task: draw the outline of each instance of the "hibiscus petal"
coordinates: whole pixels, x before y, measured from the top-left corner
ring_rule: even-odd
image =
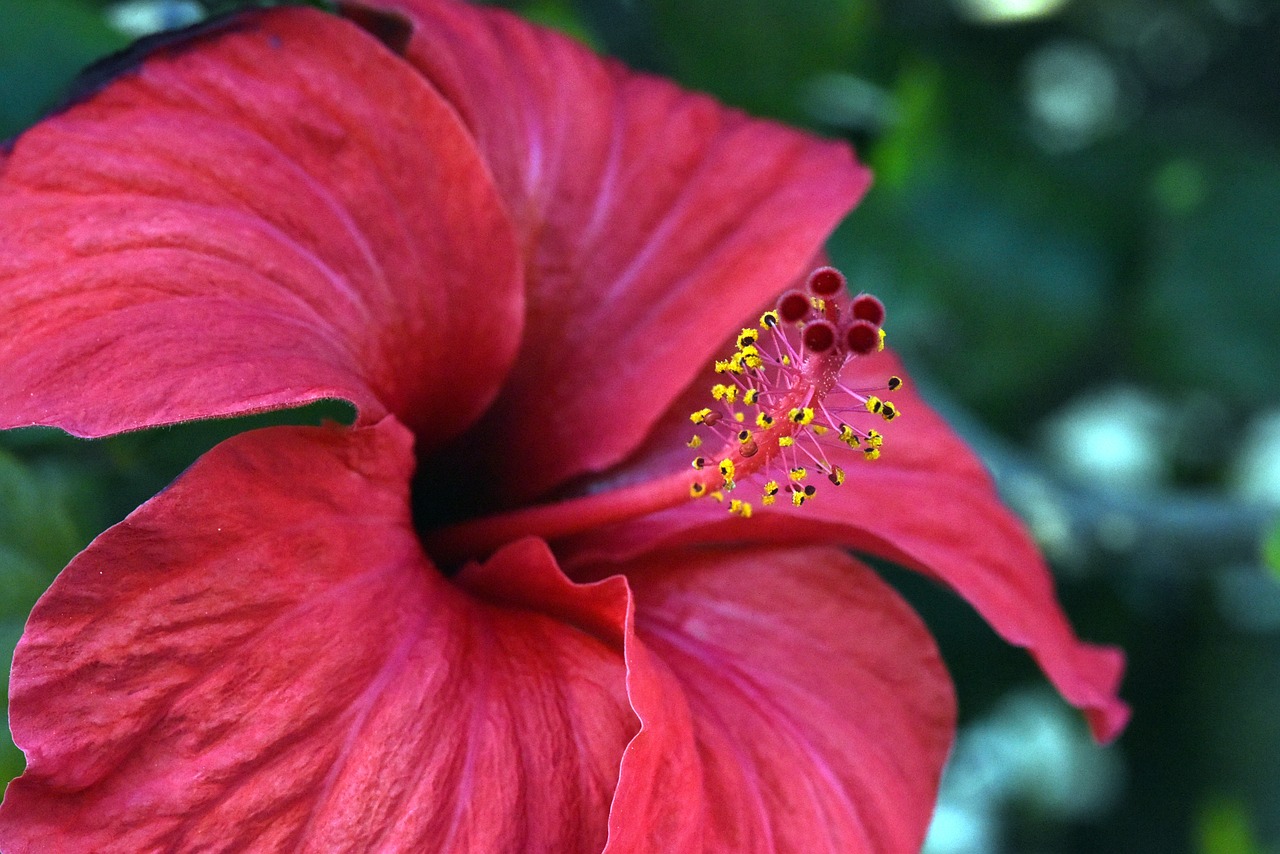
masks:
[[[658,778],[655,763],[678,751],[688,724],[678,715],[646,719],[649,743],[638,736],[626,756],[611,819],[610,851],[696,850],[746,852],[891,852],[919,850],[931,815],[937,785],[955,727],[955,705],[951,685],[930,635],[912,610],[870,570],[836,550],[811,548],[787,550],[687,551],[651,555],[621,567],[634,589],[637,633],[646,648],[669,669],[688,700],[701,777],[686,773],[678,810],[645,790]],[[679,830],[701,843],[689,848],[672,844]],[[646,679],[661,683],[664,671],[652,668]],[[633,696],[640,676],[629,666]]]
[[[447,581],[425,561],[408,519],[407,481],[414,462],[408,432],[390,420],[364,429],[276,428],[242,434],[213,449],[168,490],[101,537],[68,567],[37,606],[17,651],[12,680],[12,728],[30,763],[0,806],[0,848],[11,854],[83,851],[598,851],[603,845],[621,754],[638,726],[626,695],[621,639],[629,602],[625,582],[573,586],[561,576],[544,544],[528,539],[498,552],[486,570],[506,583],[504,601],[483,601]]]
[[[826,236],[866,190],[870,175],[854,161],[848,148],[749,117],[657,78],[632,73],[563,36],[527,24],[507,13],[444,0],[392,0],[418,27],[407,54],[455,105],[483,150],[523,239],[528,283],[527,329],[516,367],[485,424],[485,445],[476,458],[490,460],[504,494],[529,498],[571,476],[613,465],[638,444],[664,409],[711,357],[735,319],[757,308],[803,272]],[[537,434],[536,444],[512,440]]]
[[[357,404],[363,423],[373,423],[389,411],[438,440],[461,430],[492,400],[516,350],[523,316],[522,286],[514,234],[486,167],[453,110],[421,76],[361,29],[310,9],[246,16],[228,31],[153,57],[88,100],[21,136],[0,177],[0,361],[0,426],[53,425],[86,437],[197,418],[247,413],[336,396]]]
[[[1083,710],[1100,742],[1117,737],[1129,718],[1129,708],[1116,696],[1124,665],[1120,651],[1080,642],[1061,611],[1048,567],[1022,524],[1002,505],[981,462],[948,425],[914,392],[908,376],[906,387],[892,395],[902,414],[882,430],[886,435],[882,458],[870,464],[852,453],[844,465],[849,477],[843,486],[820,485],[818,494],[798,510],[785,503],[758,509],[750,521],[729,517],[722,506],[706,499],[636,521],[584,534],[557,546],[567,570],[608,560],[624,560],[665,545],[755,542],[765,544],[838,543],[903,564],[940,580],[960,594],[1010,643],[1027,648],[1064,698]],[[887,351],[855,362],[845,377],[851,387],[880,387],[890,374],[906,375],[897,359]]]

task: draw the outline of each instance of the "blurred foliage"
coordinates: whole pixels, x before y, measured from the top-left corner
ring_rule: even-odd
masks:
[[[100,12],[78,0],[44,0],[40,4],[24,0],[0,0],[0,77],[0,139],[8,137],[60,101],[71,77],[82,67],[105,54],[121,49],[129,42],[126,36],[110,28]]]
[[[1251,830],[1247,811],[1240,803],[1233,801],[1215,801],[1204,807],[1199,820],[1200,843],[1199,850],[1202,854],[1262,854],[1262,850],[1255,840]]]
[[[1277,522],[1270,530],[1263,544],[1263,556],[1264,562],[1279,583],[1280,581],[1280,522]]]
[[[857,286],[880,294],[890,307],[890,338],[926,389],[979,443],[998,472],[1022,471],[1023,492],[1056,496],[1052,502],[1018,504],[1044,536],[1056,530],[1062,596],[1082,636],[1122,644],[1131,658],[1125,692],[1137,715],[1113,754],[1126,770],[1117,799],[1071,813],[1009,794],[981,817],[988,847],[946,849],[1057,852],[1280,853],[1280,562],[1280,525],[1263,531],[1256,499],[1233,491],[1232,471],[1263,472],[1280,451],[1244,441],[1280,395],[1280,10],[1263,0],[1078,0],[1066,3],[944,0],[510,0],[506,5],[641,68],[663,73],[757,114],[785,119],[852,142],[877,173],[876,186],[828,247]],[[273,418],[181,427],[84,444],[41,430],[0,435],[0,643],[11,649],[33,600],[74,552],[169,482],[206,447],[249,426],[350,417],[341,407],[320,407]],[[107,16],[122,5],[92,0],[0,0],[0,137],[11,136],[54,105],[80,66],[128,42]],[[955,675],[970,743],[999,720],[1013,686],[1043,684],[1025,655],[1002,644],[976,616],[917,576],[887,571],[929,620]],[[1129,491],[1113,475],[1120,460],[1151,461],[1140,491]],[[11,746],[0,750],[0,774],[16,774],[21,759]],[[1114,429],[1077,419],[1089,401]],[[1093,543],[1078,543],[1083,519],[1097,523]],[[216,0],[209,11],[247,4]],[[1043,11],[1014,21],[1014,9]]]

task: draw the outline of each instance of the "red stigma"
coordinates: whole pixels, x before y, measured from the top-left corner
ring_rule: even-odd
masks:
[[[811,353],[821,353],[830,349],[835,343],[837,334],[834,325],[825,320],[816,320],[807,324],[802,330],[802,341],[805,348]]]
[[[855,319],[866,321],[878,328],[882,325],[885,317],[885,307],[879,299],[869,294],[861,294],[854,301],[852,307],[852,314]]]
[[[879,346],[880,336],[878,326],[865,319],[854,320],[845,333],[847,346],[850,352],[860,355],[866,355],[876,350]]]
[[[812,304],[809,296],[798,290],[789,290],[780,296],[777,303],[777,311],[782,320],[789,322],[798,322],[804,320],[810,313],[812,309]]]
[[[829,266],[820,268],[811,273],[807,281],[807,289],[812,295],[822,298],[828,298],[841,293],[845,290],[847,282],[843,274],[835,268]]]

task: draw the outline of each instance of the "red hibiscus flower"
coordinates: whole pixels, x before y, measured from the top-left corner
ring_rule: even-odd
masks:
[[[832,271],[777,301],[813,267],[823,240],[869,183],[847,148],[745,116],[618,65],[504,13],[442,0],[397,0],[413,34],[398,52],[349,21],[299,8],[245,16],[189,44],[157,54],[77,106],[25,133],[0,167],[0,416],[4,426],[51,425],[85,437],[339,398],[356,406],[353,426],[266,428],[230,438],[74,560],[35,608],[16,655],[11,685],[11,728],[29,763],[0,806],[3,851],[910,851],[920,846],[954,725],[954,694],[928,633],[902,600],[846,549],[883,556],[954,587],[1010,642],[1026,647],[1104,741],[1124,726],[1119,654],[1079,643],[1057,606],[1047,570],[967,449],[916,396],[880,340],[881,310],[874,300],[851,301]]]

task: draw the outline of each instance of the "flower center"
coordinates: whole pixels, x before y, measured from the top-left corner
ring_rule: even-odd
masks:
[[[811,273],[803,289],[784,291],[774,307],[759,318],[759,326],[741,330],[733,354],[714,365],[720,381],[710,388],[711,405],[690,414],[696,431],[687,444],[693,449],[718,447],[714,456],[695,456],[692,475],[688,470],[631,486],[461,522],[425,534],[426,549],[443,564],[484,556],[522,535],[552,540],[676,507],[691,500],[709,498],[725,503],[730,514],[750,518],[754,504],[736,491],[750,483],[758,487],[760,504],[773,505],[780,496],[798,508],[816,496],[822,478],[837,488],[847,480],[841,461],[879,459],[884,438],[869,422],[891,421],[900,413],[896,405],[877,395],[900,388],[903,380],[895,376],[875,388],[854,388],[841,379],[849,361],[883,349],[884,304],[867,293],[849,299],[843,274],[827,266]]]
[[[901,378],[890,377],[884,387],[864,389],[850,387],[840,379],[844,368],[852,360],[883,348],[884,307],[877,298],[866,294],[847,300],[845,276],[829,266],[812,272],[803,290],[789,290],[779,298],[776,308],[761,315],[758,328],[743,329],[737,339],[737,349],[729,359],[716,362],[715,369],[726,380],[711,387],[712,406],[691,413],[691,421],[700,428],[688,445],[700,449],[711,435],[721,447],[715,458],[694,457],[693,468],[699,473],[690,484],[690,497],[726,501],[726,494],[748,480],[761,481],[760,504],[773,505],[782,493],[798,508],[819,492],[814,480],[825,479],[838,488],[847,477],[839,461],[849,458],[851,448],[862,461],[878,459],[884,436],[866,424],[868,417],[891,422],[900,412],[895,405],[874,393],[901,388]],[[754,509],[749,499],[727,498],[729,512],[749,518]]]

